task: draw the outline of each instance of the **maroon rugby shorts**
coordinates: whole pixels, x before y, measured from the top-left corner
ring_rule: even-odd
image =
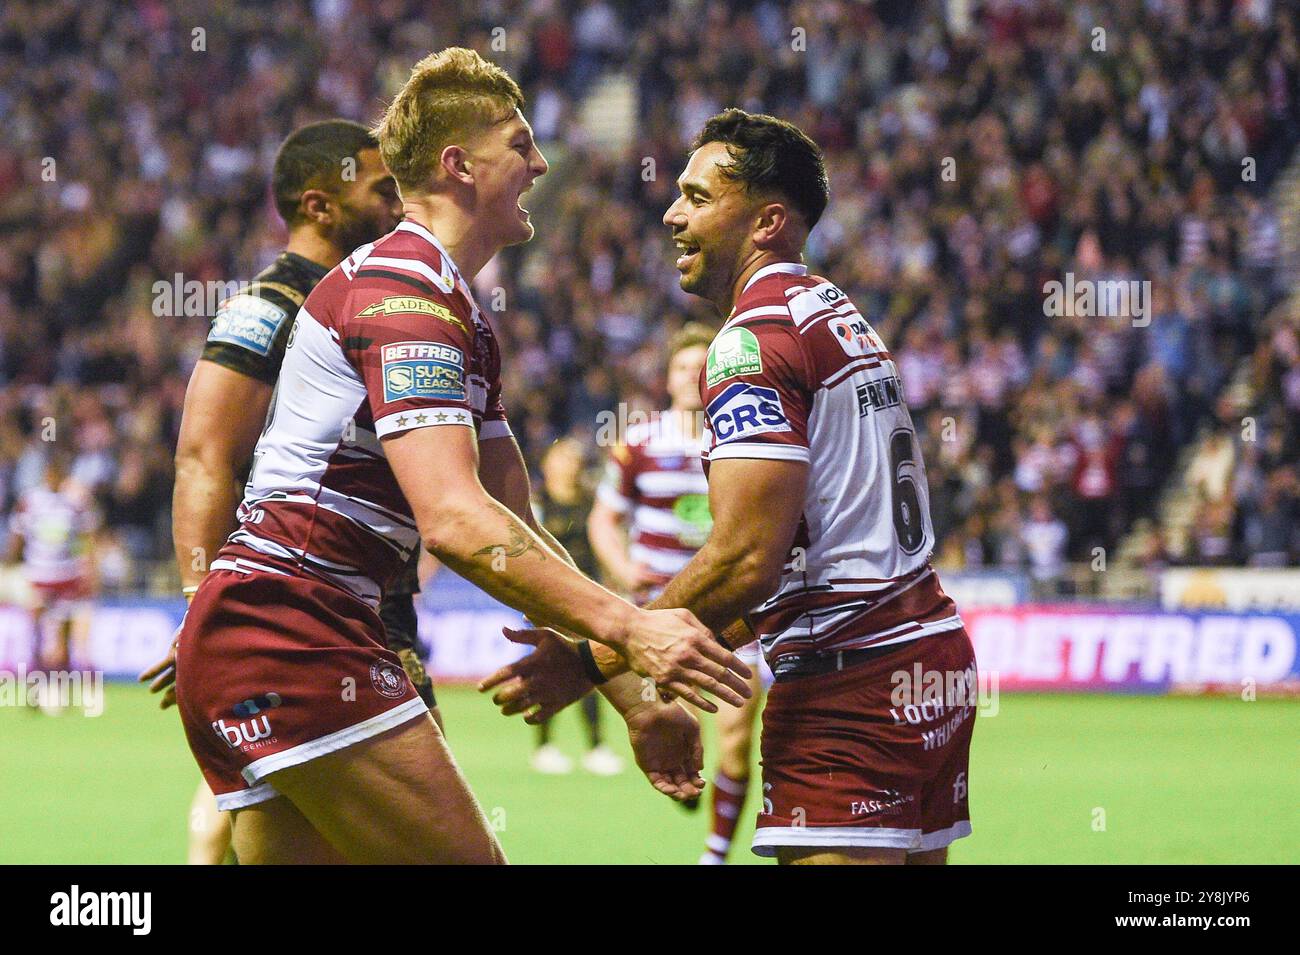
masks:
[[[763,715],[762,750],[763,805],[753,842],[753,851],[760,856],[776,856],[778,847],[818,848],[827,851],[858,847],[902,848],[912,853],[942,848],[971,832],[968,802],[968,757],[975,716],[974,652],[964,627],[904,643],[898,649],[838,671],[779,680],[771,687]],[[925,674],[938,673],[946,690],[925,698]],[[907,682],[895,677],[906,672]]]
[[[340,588],[271,558],[232,558],[225,553],[204,578],[187,613],[177,648],[177,700],[189,745],[222,810],[240,809],[278,796],[267,776],[370,738],[428,713],[397,656],[385,647],[382,623],[374,610]]]

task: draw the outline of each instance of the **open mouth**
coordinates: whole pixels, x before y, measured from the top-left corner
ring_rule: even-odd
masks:
[[[688,270],[694,262],[699,253],[700,249],[699,245],[680,238],[676,238],[673,243],[678,247],[679,255],[676,261],[676,267],[680,270]]]
[[[520,192],[517,198],[517,210],[523,219],[527,219],[529,215],[529,210],[522,205],[521,199],[524,194],[531,190],[532,183]]]

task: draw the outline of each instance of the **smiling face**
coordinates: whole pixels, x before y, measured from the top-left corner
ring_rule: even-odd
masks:
[[[682,289],[717,303],[727,296],[747,254],[753,250],[750,233],[760,202],[749,195],[741,183],[728,181],[721,174],[720,169],[732,163],[725,143],[711,141],[695,151],[678,181],[680,194],[664,215],[663,222],[670,227],[679,253],[676,263]]]
[[[476,219],[485,227],[494,231],[498,244],[503,247],[529,241],[535,233],[527,211],[521,203],[521,196],[531,188],[534,181],[548,170],[548,164],[534,141],[531,127],[516,108],[508,118],[489,127],[471,138],[465,146],[474,182]]]

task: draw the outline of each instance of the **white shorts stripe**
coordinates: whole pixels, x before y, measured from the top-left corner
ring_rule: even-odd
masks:
[[[210,565],[210,570],[227,570],[243,574],[248,574],[257,571],[284,576],[292,576],[288,572],[256,563],[243,558],[237,558],[233,560],[219,558]]]
[[[925,833],[918,829],[862,827],[760,827],[755,832],[752,844],[754,854],[764,857],[776,857],[778,847],[818,847],[830,850],[859,847],[899,848],[912,852],[929,851],[947,846],[957,839],[969,836],[972,831],[970,822],[963,820],[946,829]]]
[[[242,769],[241,774],[251,787],[262,783],[267,776],[279,770],[302,764],[363,741],[429,712],[423,700],[417,697],[359,723],[319,738],[257,760]]]
[[[244,808],[279,797],[279,793],[267,782],[259,785],[229,793],[219,794],[215,796],[217,808],[222,811],[229,811]]]

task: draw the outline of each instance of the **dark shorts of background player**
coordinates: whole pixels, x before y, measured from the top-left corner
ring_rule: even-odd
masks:
[[[402,580],[392,592],[385,594],[378,611],[384,627],[385,642],[389,649],[397,655],[420,697],[431,710],[437,706],[433,685],[419,656],[418,637],[418,616],[415,606],[413,589],[419,585],[413,581]]]
[[[351,746],[419,718],[429,719],[427,705],[419,698],[397,656],[384,645],[382,623],[373,609],[335,585],[310,576],[287,563],[229,545],[221,553],[222,562],[237,560],[239,570],[214,568],[206,575],[186,615],[177,650],[177,702],[190,748],[221,810],[241,809],[276,797],[273,773]]]
[[[940,849],[971,832],[967,791],[969,752],[976,711],[973,690],[954,706],[899,707],[891,697],[897,671],[913,676],[915,664],[924,672],[973,673],[974,652],[964,627],[902,644],[897,650],[830,673],[778,680],[770,690],[763,714],[762,743],[763,810],[759,815],[752,850],[760,856],[776,856],[778,847],[814,848],[830,852],[855,847],[901,848],[913,852]]]

